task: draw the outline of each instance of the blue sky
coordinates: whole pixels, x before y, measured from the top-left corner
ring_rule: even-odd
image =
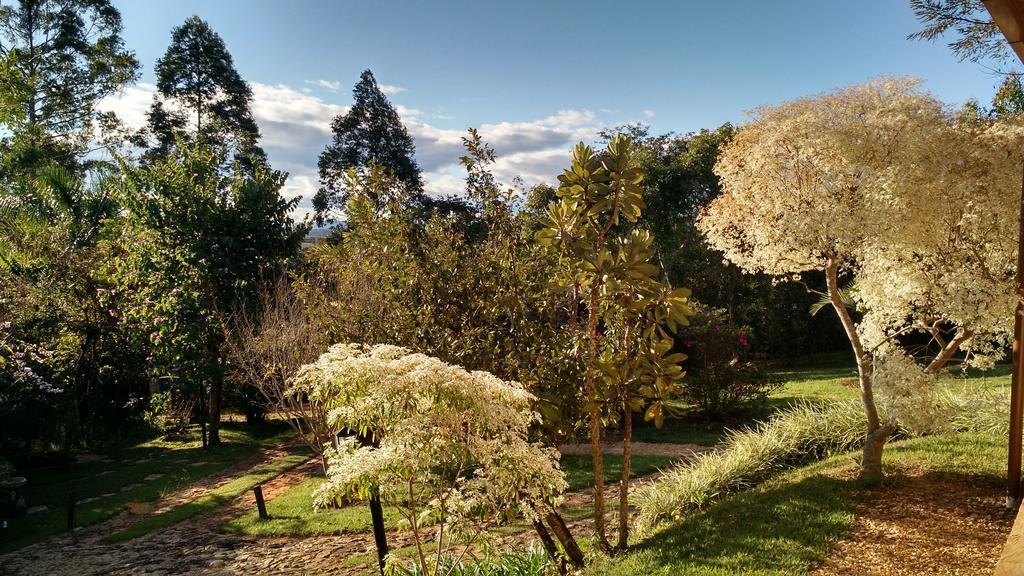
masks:
[[[457,192],[461,177],[457,165],[459,137],[470,126],[480,126],[501,157],[495,173],[506,181],[519,174],[529,183],[553,179],[574,141],[592,139],[599,128],[634,121],[647,122],[655,132],[686,132],[744,119],[744,112],[756,106],[817,93],[884,74],[911,75],[924,79],[926,88],[951,104],[974,98],[988,102],[999,79],[976,64],[958,63],[944,44],[909,41],[905,37],[919,28],[906,0],[837,0],[608,2],[548,1],[405,1],[115,0],[124,18],[126,44],[136,52],[144,68],[140,84],[108,104],[132,122],[140,122],[152,91],[154,61],[166,50],[172,28],[194,13],[204,19],[223,37],[241,74],[255,89],[254,109],[272,165],[292,173],[287,192],[310,198],[316,186],[315,159],[330,137],[328,123],[351,102],[350,92],[362,69],[371,68],[398,107],[415,140],[430,192]]]

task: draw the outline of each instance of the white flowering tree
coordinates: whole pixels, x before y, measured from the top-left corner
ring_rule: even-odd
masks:
[[[954,113],[920,89],[914,79],[885,78],[826,94],[759,109],[726,148],[715,167],[725,192],[703,212],[698,224],[712,245],[744,269],[800,281],[799,273],[818,269],[825,274],[825,287],[808,287],[836,311],[854,350],[868,429],[861,465],[861,476],[880,476],[882,450],[896,423],[890,418],[883,421],[876,406],[874,383],[905,397],[939,371],[959,351],[969,362],[983,367],[996,359],[1011,336],[1021,160],[1024,132],[1016,119],[988,120],[973,114]],[[913,350],[900,344],[914,331],[932,341]]]
[[[317,507],[331,506],[338,498],[367,499],[376,493],[383,501],[401,510],[414,538],[417,554],[416,561],[422,574],[441,574],[450,563],[441,562],[459,546],[464,554],[472,546],[483,545],[490,528],[520,513],[537,522],[568,487],[558,463],[558,452],[528,441],[528,429],[540,416],[531,408],[536,399],[516,382],[504,381],[486,372],[470,372],[437,359],[399,347],[383,345],[335,344],[313,364],[302,367],[293,382],[295,389],[326,405],[329,411],[329,422],[338,430],[352,432],[361,440],[351,439],[328,451],[327,480],[314,495]],[[426,545],[432,541],[437,547],[429,557]]]

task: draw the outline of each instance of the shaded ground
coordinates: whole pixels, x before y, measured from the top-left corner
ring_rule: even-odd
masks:
[[[11,520],[7,529],[0,529],[0,554],[63,532],[66,528],[66,511],[70,492],[77,495],[76,526],[86,526],[115,517],[132,501],[151,501],[161,498],[170,504],[191,500],[196,495],[179,489],[188,485],[200,492],[250,468],[260,459],[263,451],[286,441],[290,430],[282,421],[265,426],[257,427],[225,423],[222,433],[224,445],[211,450],[200,448],[198,440],[171,442],[155,440],[118,448],[102,455],[92,454],[80,455],[78,463],[68,468],[54,467],[24,470],[27,477],[26,498],[34,513],[26,517]]]
[[[855,508],[855,521],[851,534],[838,543],[834,551],[820,568],[811,573],[817,576],[857,574],[866,576],[905,574],[930,575],[963,575],[986,574],[993,572],[1013,520],[1013,514],[1006,511],[1003,502],[1003,487],[988,477],[982,477],[914,471],[909,474],[888,479],[882,487],[868,491]]]

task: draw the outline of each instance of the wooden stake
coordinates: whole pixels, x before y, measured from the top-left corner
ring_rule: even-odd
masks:
[[[260,519],[262,520],[266,520],[270,518],[267,511],[261,485],[257,485],[253,489]]]

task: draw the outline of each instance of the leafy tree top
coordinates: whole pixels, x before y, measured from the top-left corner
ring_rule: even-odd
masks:
[[[44,163],[56,162],[67,168],[77,169],[80,158],[86,151],[97,122],[108,117],[97,110],[97,103],[137,78],[138,64],[132,51],[125,49],[121,36],[122,24],[120,13],[108,0],[20,0],[15,3],[0,6],[0,122],[11,135],[3,143],[3,171],[10,175],[32,173]]]
[[[485,535],[487,529],[521,511],[534,520],[556,502],[568,485],[558,465],[558,452],[528,440],[530,426],[540,420],[532,405],[537,399],[516,382],[503,380],[485,371],[468,371],[435,358],[390,345],[335,344],[313,364],[305,365],[293,380],[295,392],[327,407],[332,428],[357,433],[362,441],[348,440],[330,452],[327,479],[314,495],[317,507],[329,506],[339,497],[367,499],[376,490],[383,501],[399,509],[414,533],[418,554],[417,565],[425,573],[456,546],[472,544]],[[418,527],[432,521],[440,527],[436,555],[428,564]]]
[[[396,183],[415,195],[423,191],[420,169],[414,158],[415,146],[397,112],[379,87],[371,71],[365,69],[353,91],[353,105],[347,113],[335,118],[332,125],[333,139],[321,155],[319,161],[320,188],[313,199],[318,221],[330,220],[329,213],[343,207],[350,193],[345,183],[345,173],[351,169],[366,169],[372,164],[380,165],[388,171]]]
[[[156,63],[157,93],[148,115],[149,127],[156,141],[148,155],[149,159],[165,156],[183,134],[190,134],[186,141],[200,138],[210,146],[228,146],[245,169],[266,165],[266,155],[258,145],[260,134],[250,109],[252,90],[235,68],[233,59],[221,37],[202,19],[193,15],[172,31],[172,41],[166,52]]]

